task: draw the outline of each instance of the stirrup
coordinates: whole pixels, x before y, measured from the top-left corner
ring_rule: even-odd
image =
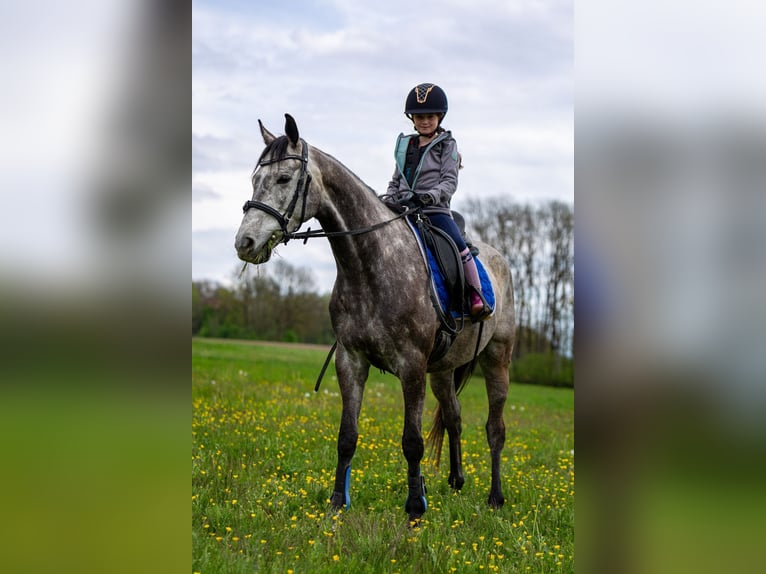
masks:
[[[472,305],[469,310],[469,314],[471,321],[475,323],[487,320],[490,316],[492,312],[486,300],[481,292],[473,286],[468,286],[472,289],[472,294],[476,294],[479,298],[482,305],[481,309]]]

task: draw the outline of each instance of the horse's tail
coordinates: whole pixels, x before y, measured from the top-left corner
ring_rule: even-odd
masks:
[[[429,454],[428,457],[433,462],[434,466],[438,468],[440,463],[445,427],[442,418],[442,412],[440,406],[437,404],[434,414],[432,426],[427,437],[426,442]]]
[[[429,459],[433,461],[434,465],[438,467],[440,463],[444,436],[446,428],[443,419],[441,406],[437,404],[434,414],[432,426],[427,437],[426,442],[429,454]],[[472,374],[474,364],[471,362],[455,369],[453,379],[456,395],[460,394]]]

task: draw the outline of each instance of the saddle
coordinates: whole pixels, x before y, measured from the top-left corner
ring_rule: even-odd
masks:
[[[396,195],[384,195],[379,197],[391,211],[401,214],[411,211],[407,219],[415,235],[419,234],[429,274],[430,294],[431,300],[440,322],[440,327],[437,333],[433,350],[428,360],[429,365],[434,363],[445,356],[458,333],[462,330],[464,318],[468,315],[469,304],[462,263],[457,245],[447,233],[431,224],[428,218],[429,208],[410,201],[404,201]],[[465,231],[465,219],[459,212],[451,211],[451,215],[474,258],[479,254],[479,250],[470,240]],[[492,291],[491,283],[487,277],[482,278],[482,270],[478,259],[476,259],[483,290]],[[490,309],[494,309],[494,295],[488,300],[480,294],[484,302]],[[445,297],[436,292],[442,286]],[[446,300],[446,308],[442,308],[442,300]],[[436,269],[432,269],[431,261],[435,262]]]
[[[417,228],[426,251],[426,258],[431,257],[435,263],[444,289],[446,293],[447,309],[443,309],[439,295],[433,289],[434,282],[432,280],[431,299],[440,321],[440,328],[437,334],[434,347],[429,359],[429,364],[436,362],[446,354],[462,326],[462,318],[468,314],[468,297],[462,263],[458,247],[447,233],[430,223],[426,213],[420,212],[410,218],[411,223]],[[473,256],[478,255],[479,251],[470,241],[465,232],[465,220],[459,212],[452,211],[452,216]],[[461,325],[457,324],[455,317],[461,318]]]
[[[443,279],[445,289],[449,303],[449,312],[462,313],[464,309],[465,289],[465,278],[462,264],[458,249],[455,243],[449,235],[441,229],[432,225],[426,216],[420,216],[415,222],[424,244],[435,261]],[[465,235],[462,229],[461,233]]]

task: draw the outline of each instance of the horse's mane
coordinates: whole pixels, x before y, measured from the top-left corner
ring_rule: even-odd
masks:
[[[287,148],[289,144],[289,140],[287,136],[283,135],[278,137],[266,146],[260,156],[256,165],[258,165],[267,155],[273,151],[273,159],[278,160],[283,158],[286,154]]]
[[[290,141],[285,134],[276,138],[264,148],[256,164],[256,171],[262,160],[271,154],[272,160],[279,160],[285,157]],[[346,176],[353,178],[372,195],[377,197],[377,193],[351,170],[341,162],[331,155],[317,148],[312,148],[323,156],[336,163],[346,171]]]

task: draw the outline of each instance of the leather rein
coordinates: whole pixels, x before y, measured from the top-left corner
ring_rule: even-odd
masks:
[[[283,236],[283,244],[292,239],[303,239],[304,244],[311,238],[350,236],[368,233],[376,230],[408,215],[413,210],[407,209],[402,213],[391,219],[364,228],[344,231],[328,232],[321,229],[313,230],[309,227],[306,232],[288,231],[288,225],[302,196],[300,222],[304,220],[309,187],[312,179],[307,169],[308,163],[308,144],[301,138],[302,148],[302,155],[285,155],[279,158],[265,159],[260,160],[256,168],[291,159],[301,160],[301,174],[292,198],[285,212],[281,213],[272,206],[258,200],[247,200],[243,206],[243,214],[252,208],[265,212],[275,218],[280,226]]]

